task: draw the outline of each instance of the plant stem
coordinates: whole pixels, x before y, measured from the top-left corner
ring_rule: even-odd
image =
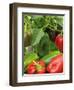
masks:
[[[53,30],[51,31],[56,31],[61,33],[62,32],[64,31],[62,30],[52,29],[53,26],[49,24],[50,28],[49,29]]]
[[[51,30],[53,31],[57,31],[58,32],[63,33],[63,30],[52,29],[53,26],[49,24],[44,25],[41,29],[43,29],[47,27]],[[51,27],[48,27],[49,26]]]
[[[39,65],[40,64],[36,63],[33,59],[33,61],[35,65]]]

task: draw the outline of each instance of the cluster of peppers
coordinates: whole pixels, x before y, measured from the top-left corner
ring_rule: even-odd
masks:
[[[28,65],[26,71],[28,74],[38,74],[51,73],[62,73],[63,71],[63,36],[60,34],[58,34],[55,39],[55,44],[58,49],[58,50],[50,52],[50,53],[39,60],[37,61],[33,61],[29,64]]]

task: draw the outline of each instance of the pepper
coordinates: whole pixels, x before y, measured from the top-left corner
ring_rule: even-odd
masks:
[[[42,58],[43,61],[47,64],[50,62],[53,57],[57,56],[60,52],[61,51],[56,50],[51,52],[50,53]]]

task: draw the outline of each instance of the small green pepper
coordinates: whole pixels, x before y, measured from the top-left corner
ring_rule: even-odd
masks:
[[[43,61],[47,64],[50,62],[53,57],[57,56],[60,52],[61,51],[55,50],[57,51],[53,51],[51,52],[47,55],[42,58]]]

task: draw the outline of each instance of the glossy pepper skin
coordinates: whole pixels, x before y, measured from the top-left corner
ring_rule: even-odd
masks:
[[[55,40],[55,44],[58,49],[62,52],[63,52],[63,36],[59,34],[56,38]]]
[[[47,67],[47,72],[50,73],[62,73],[63,71],[63,58],[62,54],[57,55],[56,57],[52,58],[50,62]]]
[[[36,72],[36,68],[34,63],[32,63],[28,65],[27,69],[27,73],[30,74],[34,74]]]

